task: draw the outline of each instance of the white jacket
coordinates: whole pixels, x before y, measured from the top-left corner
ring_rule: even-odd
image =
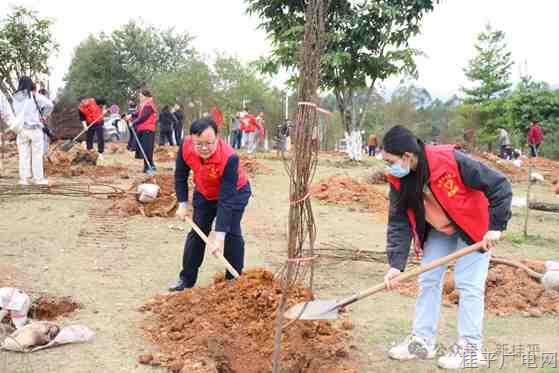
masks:
[[[32,97],[28,96],[27,92],[20,91],[15,94],[13,98],[13,105],[16,116],[24,110],[24,123],[23,128],[27,129],[40,128],[42,127],[41,116],[48,116],[52,113],[54,106],[51,100],[44,96],[37,93],[31,95],[35,95],[36,105]]]

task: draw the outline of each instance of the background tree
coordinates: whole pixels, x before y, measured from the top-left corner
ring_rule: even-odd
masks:
[[[6,17],[0,20],[0,90],[9,97],[17,90],[17,81],[20,76],[27,75],[39,80],[50,72],[48,60],[58,49],[58,45],[52,34],[53,21],[49,19],[40,17],[37,12],[21,7],[14,7]]]
[[[152,83],[156,77],[163,73],[184,70],[189,66],[199,62],[191,45],[192,37],[187,33],[177,33],[172,29],[160,29],[132,21],[108,35],[102,33],[98,36],[92,35],[81,43],[76,49],[68,72],[65,77],[66,84],[64,96],[71,98],[83,95],[97,95],[102,94],[111,100],[122,104],[142,85]]]
[[[376,82],[392,75],[403,73],[412,74],[416,72],[414,58],[419,52],[408,45],[409,38],[417,34],[422,17],[428,11],[432,10],[434,1],[428,0],[392,0],[364,1],[334,0],[329,2],[326,22],[327,42],[325,54],[321,62],[321,87],[334,93],[343,126],[349,132],[360,130],[366,111],[357,110],[355,103],[355,96],[358,91],[365,90],[367,101],[372,96]],[[298,60],[297,55],[302,40],[304,0],[246,0],[249,13],[260,17],[260,28],[264,29],[270,37],[273,47],[271,58],[261,64],[263,71],[276,72],[282,66],[294,72]]]

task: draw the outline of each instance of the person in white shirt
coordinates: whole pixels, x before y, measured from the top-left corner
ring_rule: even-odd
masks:
[[[43,162],[44,139],[43,130],[43,124],[41,120],[42,115],[49,116],[53,109],[53,103],[43,95],[36,93],[36,87],[31,78],[24,76],[19,79],[18,88],[13,98],[13,105],[16,116],[23,113],[24,122],[22,130],[17,135],[17,142],[19,154],[19,167],[20,185],[28,185],[30,181],[38,185],[48,185],[48,180],[44,177]]]

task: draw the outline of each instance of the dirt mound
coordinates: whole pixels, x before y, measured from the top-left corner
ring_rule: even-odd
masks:
[[[177,154],[177,148],[168,146],[159,146],[155,148],[153,156],[155,161],[162,162],[171,162],[176,160]]]
[[[384,184],[388,183],[388,181],[385,171],[381,170],[377,170],[372,173],[367,177],[366,181],[370,184],[377,185]]]
[[[134,182],[128,190],[130,193],[123,195],[121,194],[110,197],[115,199],[109,211],[115,212],[119,215],[125,217],[139,215],[150,217],[173,217],[177,207],[177,202],[175,192],[175,183],[173,174],[168,173],[166,174],[160,174],[146,178],[140,181]],[[135,194],[138,184],[148,183],[157,184],[160,188],[158,197],[152,202],[144,204],[138,201]]]
[[[324,203],[332,203],[340,205],[348,206],[356,204],[363,206],[363,210],[367,211],[384,212],[388,211],[388,200],[386,196],[377,190],[371,185],[367,183],[362,183],[348,176],[333,176],[322,180],[311,188],[311,193],[319,200]]]
[[[126,152],[126,144],[116,143],[108,143],[110,144],[106,145],[106,152],[110,154],[122,154]]]
[[[559,291],[545,291],[543,285],[526,274],[523,270],[500,264],[491,264],[486,284],[485,299],[485,306],[486,310],[498,316],[505,316],[520,313],[524,315],[537,317],[546,314],[559,314]],[[443,287],[443,304],[448,305],[458,305],[459,293],[455,288],[453,272],[447,271]],[[398,290],[402,294],[415,297],[418,293],[417,281],[413,281],[400,285]],[[543,263],[528,261],[523,261],[527,266],[542,274],[545,270]]]
[[[47,176],[60,176],[64,177],[81,176],[87,176],[97,178],[113,177],[116,176],[123,178],[128,178],[128,168],[120,165],[97,165],[98,153],[94,150],[73,149],[68,152],[58,151],[53,152],[49,157],[51,161],[46,160],[44,163],[45,172]]]
[[[2,153],[5,158],[10,158],[18,156],[18,152],[17,145],[15,144],[3,144],[5,145],[0,145],[0,157],[2,157]]]
[[[152,312],[156,322],[146,322],[143,327],[146,337],[160,348],[161,354],[149,354],[140,356],[139,361],[146,364],[163,365],[175,372],[229,372],[258,373],[271,371],[276,311],[281,295],[281,287],[271,272],[261,269],[247,270],[240,279],[231,282],[218,279],[208,288],[196,288],[178,293],[158,296],[139,310]],[[352,364],[345,343],[345,333],[326,321],[298,321],[285,328],[282,343],[282,372],[356,372],[349,368]],[[289,306],[311,298],[310,291],[300,288],[295,288],[290,291]]]
[[[240,164],[251,177],[255,175],[260,174],[268,175],[272,173],[272,169],[269,167],[258,162],[256,158],[245,155],[240,155]]]
[[[38,298],[32,304],[29,313],[30,318],[38,320],[53,320],[59,317],[64,317],[69,315],[81,307],[79,304],[69,297],[62,297],[58,298],[44,295]]]
[[[510,178],[514,182],[528,181],[529,164],[528,159],[522,159],[522,163],[521,167],[515,166],[512,161],[503,160],[494,154],[483,152],[485,153],[474,154],[473,158],[491,167],[500,171]],[[555,180],[559,179],[559,161],[556,161],[541,157],[532,159],[533,171],[541,174],[547,182],[552,182]]]

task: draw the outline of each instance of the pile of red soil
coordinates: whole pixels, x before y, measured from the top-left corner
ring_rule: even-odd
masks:
[[[362,183],[348,176],[333,176],[326,179],[321,180],[318,185],[314,185],[311,189],[311,194],[323,203],[330,203],[347,206],[358,204],[362,206],[364,211],[385,212],[388,210],[388,200],[386,196],[377,190],[371,185],[367,183]]]
[[[46,176],[60,176],[64,177],[87,176],[94,178],[117,177],[128,178],[128,169],[120,165],[97,165],[98,157],[98,153],[94,150],[86,150],[74,148],[68,152],[60,151],[56,151],[50,154],[49,159],[45,160],[44,165]]]
[[[275,280],[271,272],[261,269],[247,270],[237,281],[224,281],[222,276],[209,288],[195,288],[178,293],[158,296],[139,309],[144,312],[148,311],[152,314],[142,327],[147,338],[157,345],[162,353],[141,355],[138,359],[140,363],[165,366],[174,372],[222,372],[257,373],[270,371],[273,351],[276,313],[282,292],[280,283]],[[345,344],[345,332],[324,321],[296,321],[283,330],[281,360],[282,372],[325,372],[336,373],[356,371]],[[311,299],[310,291],[301,288],[291,288],[288,305]],[[351,323],[345,322],[346,327]]]
[[[44,295],[33,301],[28,315],[33,319],[40,320],[54,320],[60,317],[64,317],[69,315],[80,308],[80,304],[76,302],[70,297],[62,297],[58,298]]]
[[[485,307],[487,311],[499,316],[506,316],[518,313],[528,316],[539,317],[545,314],[559,314],[559,292],[546,290],[538,281],[530,277],[525,271],[504,264],[491,264],[486,284],[485,299]],[[458,305],[459,294],[455,287],[453,272],[447,271],[443,285],[443,304],[448,305]],[[417,281],[411,281],[399,286],[398,290],[402,294],[415,297],[418,293]],[[522,262],[537,272],[545,273],[544,263],[528,261]]]
[[[106,152],[110,154],[122,154],[126,152],[126,144],[120,143],[110,143],[106,145]]]
[[[269,167],[264,165],[257,161],[256,157],[252,157],[245,155],[240,155],[240,164],[249,175],[253,176],[257,174],[261,174],[268,175],[272,173],[272,169]]]
[[[177,203],[175,192],[175,186],[174,175],[170,173],[159,174],[134,183],[128,190],[131,193],[125,194],[119,194],[111,197],[115,200],[109,210],[116,213],[121,216],[126,217],[138,215],[149,217],[173,217],[176,211]],[[148,183],[157,184],[160,188],[158,196],[153,202],[147,203],[138,202],[135,193],[139,184]]]
[[[153,157],[155,161],[160,162],[172,162],[176,160],[177,152],[177,148],[168,146],[159,146],[155,148]]]
[[[5,158],[10,158],[18,156],[18,152],[17,145],[15,144],[3,144],[5,145],[0,145],[0,157],[2,157],[2,153],[3,153]]]
[[[474,154],[473,158],[491,167],[500,171],[510,178],[514,182],[528,181],[529,163],[528,159],[522,158],[522,165],[520,168],[516,166],[510,161],[503,160],[494,154],[484,152],[486,153]],[[559,179],[559,162],[542,157],[532,158],[533,172],[536,172],[542,175],[547,182],[552,182]]]

